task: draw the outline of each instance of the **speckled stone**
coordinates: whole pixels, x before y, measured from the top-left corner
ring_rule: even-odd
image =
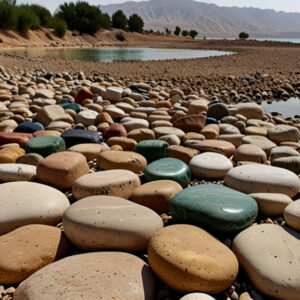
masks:
[[[2,163],[4,164],[0,164],[0,181],[3,182],[24,181],[32,181],[36,179],[37,172],[37,168],[34,166],[25,164],[15,163]]]

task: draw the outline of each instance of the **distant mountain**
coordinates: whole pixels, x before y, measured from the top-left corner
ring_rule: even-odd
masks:
[[[145,29],[164,30],[167,28],[174,30],[176,26],[189,30],[194,29],[198,31],[200,37],[217,37],[221,38],[234,37],[236,38],[241,31],[249,33],[251,37],[281,37],[300,38],[300,13],[292,13],[278,12],[268,9],[266,10],[254,8],[220,7],[214,4],[210,4],[198,2],[191,0],[150,0],[152,1],[134,2],[132,1],[121,4],[114,4],[101,6],[101,10],[112,15],[116,10],[121,9],[128,17],[135,12],[144,19],[145,25]]]

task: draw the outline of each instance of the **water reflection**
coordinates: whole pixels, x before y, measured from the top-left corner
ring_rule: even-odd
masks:
[[[274,112],[281,113],[284,118],[289,117],[293,117],[296,115],[300,115],[300,99],[298,98],[291,98],[287,100],[273,101],[271,103],[267,103],[267,101],[262,102],[262,106],[265,112],[271,113]]]

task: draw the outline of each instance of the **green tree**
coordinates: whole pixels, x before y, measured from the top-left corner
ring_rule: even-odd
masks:
[[[166,28],[165,27],[165,32],[168,36],[169,35],[172,33],[170,29]]]
[[[121,29],[125,30],[128,22],[126,17],[122,10],[117,10],[112,16],[112,27],[115,28]]]
[[[38,16],[32,11],[28,5],[22,5],[17,7],[18,9],[18,23],[17,28],[20,32],[25,33],[30,29],[36,29],[40,28],[40,21]]]
[[[11,29],[13,30],[17,28],[18,24],[18,14],[17,9],[6,1],[0,1],[0,28],[3,29]]]
[[[239,35],[239,39],[244,40],[249,38],[249,34],[245,32],[241,32]]]
[[[64,37],[65,34],[67,30],[67,24],[64,20],[60,19],[57,17],[53,19],[53,25],[54,31],[57,36],[61,38]]]
[[[194,30],[192,30],[189,32],[189,36],[193,39],[195,39],[195,38],[198,34],[198,32]]]
[[[44,7],[43,7],[39,5],[30,5],[29,7],[39,18],[41,26],[46,27],[50,27],[50,26],[52,22],[52,16],[49,10]]]
[[[110,16],[106,13],[104,13],[103,15],[102,13],[101,20],[101,27],[104,28],[108,29],[112,27],[112,24]]]
[[[181,32],[181,28],[177,26],[176,27],[174,31],[174,35],[179,36]]]
[[[130,31],[135,32],[141,33],[143,31],[144,23],[143,19],[139,16],[136,14],[134,14],[130,16],[128,20],[128,26]]]
[[[189,35],[189,32],[185,30],[183,30],[181,34],[183,34],[181,35],[185,37]]]

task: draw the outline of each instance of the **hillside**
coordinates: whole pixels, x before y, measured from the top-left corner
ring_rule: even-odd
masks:
[[[116,4],[101,6],[101,10],[112,15],[116,10],[121,9],[127,16],[136,13],[144,19],[146,29],[161,30],[168,28],[173,30],[177,25],[186,30],[194,29],[198,31],[200,37],[216,37],[220,38],[229,37],[236,37],[242,31],[246,31],[253,37],[289,37],[300,38],[300,13],[291,13],[277,12],[273,10],[266,10],[254,8],[222,7],[212,4],[203,3],[190,0],[150,0],[152,1],[134,2],[133,1],[120,4]]]

